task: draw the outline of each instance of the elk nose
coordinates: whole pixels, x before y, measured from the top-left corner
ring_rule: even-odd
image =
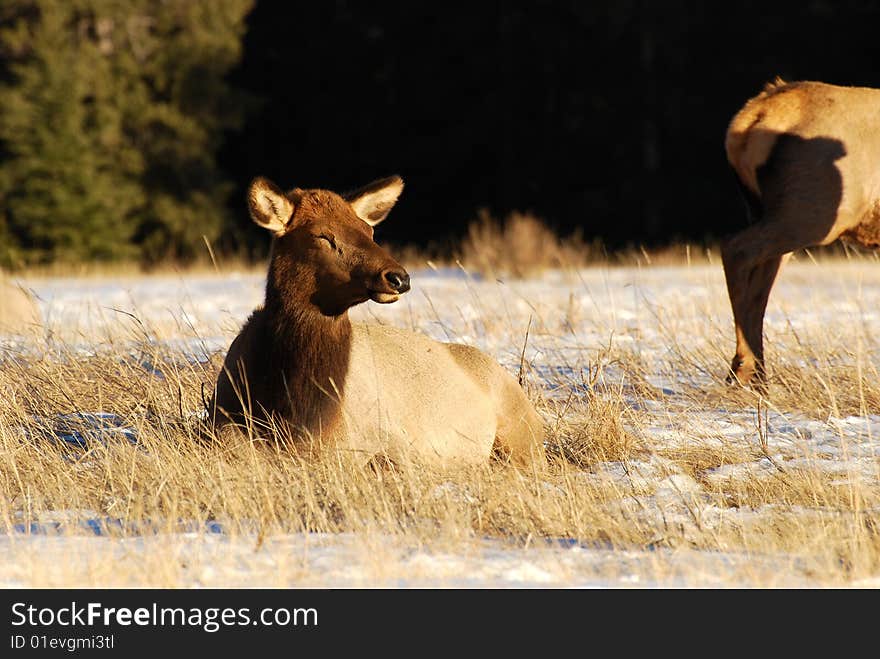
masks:
[[[410,278],[407,272],[400,270],[402,271],[389,271],[385,273],[384,277],[393,290],[400,294],[410,290]]]

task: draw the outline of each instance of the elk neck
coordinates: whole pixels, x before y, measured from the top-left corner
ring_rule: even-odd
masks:
[[[268,273],[263,311],[266,316],[272,346],[265,346],[272,358],[270,369],[278,380],[270,384],[282,399],[278,407],[285,412],[293,427],[317,435],[330,431],[338,420],[340,405],[349,366],[352,336],[352,328],[347,310],[336,316],[324,315],[310,299],[311,293],[308,279],[280,259],[272,259]]]

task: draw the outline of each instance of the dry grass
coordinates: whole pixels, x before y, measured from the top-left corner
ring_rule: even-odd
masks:
[[[444,473],[416,470],[380,474],[334,459],[304,460],[265,442],[242,436],[227,444],[198,442],[198,422],[187,410],[199,409],[201,384],[213,381],[219,363],[192,364],[180,361],[179,356],[145,345],[132,360],[132,350],[111,350],[102,356],[79,357],[72,353],[18,358],[4,362],[0,383],[5,402],[0,411],[3,505],[0,516],[9,531],[16,520],[39,519],[57,510],[88,510],[99,516],[119,517],[125,527],[137,528],[160,521],[171,531],[177,520],[220,520],[234,529],[272,533],[304,531],[335,533],[380,529],[389,533],[413,533],[433,537],[438,528],[457,528],[462,535],[563,535],[587,539],[596,536],[590,525],[574,524],[565,511],[547,507],[541,478],[561,483],[570,467],[560,460],[542,477],[499,466]],[[138,433],[137,445],[120,438],[91,442],[87,450],[46,439],[60,426],[57,417],[87,410],[99,410],[118,415]],[[569,452],[583,462],[599,455],[621,457],[629,453],[629,440],[614,416],[591,416],[587,426],[576,425]],[[64,429],[91,432],[90,422],[67,421]],[[138,363],[145,358],[166,378],[151,376]],[[438,486],[452,484],[452,496],[433,496]],[[596,440],[589,428],[613,433]],[[587,502],[566,500],[580,509]],[[568,442],[560,431],[555,439]]]
[[[716,441],[692,424],[693,416],[715,410],[719,416],[756,405],[757,395],[722,385],[729,327],[717,327],[704,343],[690,340],[706,328],[687,325],[675,306],[658,311],[657,323],[674,367],[711,375],[710,381],[683,382],[674,396],[651,384],[656,370],[633,343],[578,348],[585,363],[570,363],[570,371],[590,374],[586,382],[559,371],[539,386],[534,371],[527,371],[530,393],[547,422],[551,460],[544,473],[523,472],[497,464],[445,473],[419,469],[380,473],[327,457],[307,461],[264,442],[241,437],[222,443],[199,443],[193,411],[201,408],[202,389],[211,387],[223,356],[201,363],[151,340],[150,326],[122,336],[93,336],[94,352],[55,341],[35,351],[4,351],[0,373],[0,530],[13,534],[14,525],[66,517],[67,521],[108,518],[120,521],[109,533],[122,539],[142,537],[145,528],[167,533],[180,531],[182,523],[220,522],[227,537],[250,543],[254,550],[234,568],[246,572],[259,562],[259,548],[283,533],[351,534],[364,544],[364,569],[379,578],[394,578],[395,555],[389,554],[388,537],[407,546],[462,549],[489,537],[531,547],[543,539],[559,538],[618,551],[661,551],[692,558],[729,552],[790,561],[780,573],[821,585],[847,585],[880,573],[880,493],[876,480],[830,472],[817,461],[750,469],[725,477],[725,467],[756,466],[767,461],[758,426],[753,441]],[[877,413],[880,403],[875,341],[864,328],[830,340],[816,327],[815,335],[785,334],[771,344],[772,410],[818,418]],[[112,573],[100,565],[48,567],[37,557],[14,556],[29,562],[24,580],[32,585],[115,584],[174,586],[191,582],[188,570],[223,559],[216,554],[184,555],[162,544],[138,556],[138,565]],[[539,264],[520,253],[513,258],[520,275],[550,264],[571,264],[563,242],[550,240],[529,218],[521,218],[497,235],[487,223],[462,252],[494,271],[512,266],[494,246],[490,256],[483,246],[498,240],[547,250]],[[97,410],[115,414],[137,432],[138,444],[114,436],[78,449],[49,439],[61,415]],[[702,583],[700,575],[657,553],[655,562],[641,568],[646,579],[678,578],[686,585]],[[780,572],[747,563],[729,573],[730,585],[776,585]],[[271,567],[278,582],[321,583],[292,557]],[[647,430],[662,413],[687,441],[657,445]],[[533,330],[562,337],[574,311],[557,327],[547,319]],[[597,577],[615,580],[623,569],[619,562],[595,568]],[[231,577],[219,576],[214,583],[230,583]]]
[[[651,448],[626,429],[625,417],[639,415],[613,392],[595,393],[578,402],[538,401],[549,422],[553,458],[545,474],[524,473],[497,465],[446,473],[418,470],[380,474],[327,458],[309,462],[243,436],[233,443],[204,445],[196,439],[196,423],[183,410],[199,409],[201,384],[212,381],[218,363],[194,364],[144,345],[142,355],[167,376],[163,381],[144,372],[129,350],[113,350],[100,357],[79,357],[73,354],[7,359],[2,372],[3,405],[0,409],[0,524],[10,532],[14,524],[49,519],[58,511],[71,511],[74,516],[118,519],[122,524],[110,534],[137,535],[147,528],[166,533],[179,531],[179,519],[197,523],[217,520],[232,537],[262,538],[300,532],[355,535],[364,538],[389,535],[416,545],[441,546],[484,538],[515,540],[559,537],[621,549],[658,548],[791,554],[808,563],[811,577],[830,586],[873,575],[880,569],[880,540],[874,512],[880,502],[876,485],[841,484],[821,470],[797,469],[764,478],[735,479],[708,484],[703,495],[724,510],[778,508],[778,514],[744,522],[734,519],[703,530],[697,525],[670,528],[632,501],[632,495],[651,495],[652,483],[583,477],[598,474],[610,463],[644,463],[652,457]],[[87,451],[48,441],[37,441],[56,415],[97,409],[120,415],[138,434],[137,446],[121,439],[91,442]],[[667,472],[701,475],[718,466],[748,462],[760,456],[758,448],[700,447],[655,453],[670,462]],[[169,557],[155,551],[155,570],[140,566],[147,584],[161,574],[171,581],[176,578],[159,568]],[[815,512],[811,516],[784,514],[798,506]],[[853,387],[837,378],[837,387]]]
[[[416,269],[431,264],[438,266],[460,266],[487,277],[499,276],[525,278],[550,270],[568,270],[592,266],[613,267],[639,267],[693,265],[721,265],[720,253],[716,239],[694,243],[678,241],[652,246],[633,244],[611,250],[599,238],[587,239],[579,230],[563,237],[544,220],[527,212],[514,211],[501,220],[481,208],[458,243],[394,244],[386,246],[405,267]],[[206,241],[204,252],[186,263],[166,262],[146,266],[135,261],[90,262],[73,264],[61,263],[28,266],[11,273],[14,278],[76,277],[91,278],[135,276],[150,274],[261,272],[265,269],[265,257],[257,259],[243,253],[224,254],[217,251]],[[880,261],[880,252],[864,251],[839,241],[828,246],[808,248],[793,255],[793,259],[821,263],[857,260]]]
[[[492,217],[487,211],[482,210],[475,221],[470,224],[460,247],[460,261],[468,269],[489,276],[530,277],[548,269],[577,268],[598,260],[597,248],[586,243],[577,233],[563,240],[541,220],[529,214],[514,212],[501,222]]]

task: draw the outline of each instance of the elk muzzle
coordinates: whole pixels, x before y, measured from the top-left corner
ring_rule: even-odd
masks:
[[[382,272],[376,285],[370,288],[370,297],[373,301],[385,304],[394,302],[398,300],[400,295],[410,290],[410,278],[407,272],[401,267],[390,268]]]

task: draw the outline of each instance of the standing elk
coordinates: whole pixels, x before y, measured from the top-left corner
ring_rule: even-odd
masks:
[[[264,304],[255,310],[229,348],[208,411],[215,431],[235,425],[260,435],[272,430],[306,452],[329,449],[346,452],[365,464],[377,455],[392,462],[411,460],[439,465],[478,463],[498,454],[522,466],[545,461],[543,423],[517,381],[493,359],[471,346],[436,342],[421,334],[381,325],[351,323],[347,309],[368,300],[390,304],[411,288],[408,272],[373,240],[373,227],[385,219],[403,189],[403,181],[397,176],[381,179],[344,196],[322,189],[294,189],[286,193],[264,178],[255,178],[248,191],[248,204],[252,221],[273,233]]]
[[[829,244],[840,238],[867,248],[880,248],[880,89],[836,86],[819,82],[785,82],[778,78],[734,115],[726,134],[726,153],[747,205],[749,226],[722,243],[722,261],[735,324],[736,353],[732,360],[729,380],[764,388],[766,381],[763,345],[763,321],[770,291],[785,255],[802,248]]]

